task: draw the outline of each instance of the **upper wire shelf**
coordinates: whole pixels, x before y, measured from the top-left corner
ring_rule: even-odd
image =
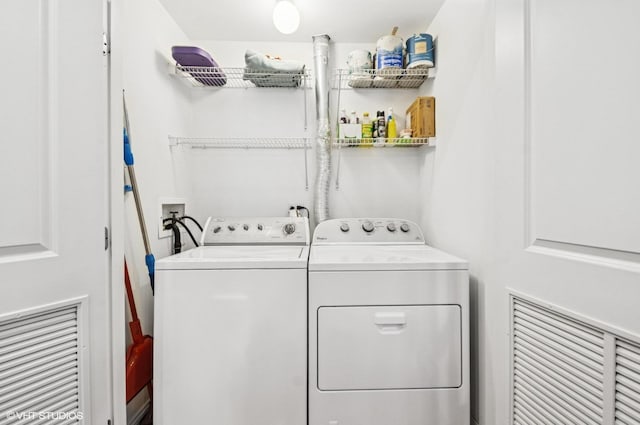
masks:
[[[424,82],[428,78],[432,75],[429,68],[416,68],[412,69],[381,69],[361,71],[352,74],[348,69],[336,69],[334,73],[332,85],[336,89],[352,89],[387,88],[408,89],[420,87]]]
[[[299,72],[267,72],[260,70],[254,70],[246,68],[201,67],[187,66],[183,66],[176,63],[171,65],[171,70],[172,74],[186,81],[191,85],[195,87],[222,88],[252,88],[256,87],[267,88],[307,88],[309,84],[310,73],[308,69],[304,69]]]
[[[209,149],[306,149],[310,148],[310,144],[309,139],[305,138],[199,138],[179,137],[169,136],[169,142],[170,146],[187,146],[192,148]]]

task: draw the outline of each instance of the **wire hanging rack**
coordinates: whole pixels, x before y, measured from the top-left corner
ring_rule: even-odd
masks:
[[[261,70],[255,70],[239,67],[206,67],[184,66],[177,64],[172,64],[171,70],[173,75],[185,81],[192,86],[206,88],[281,88],[302,89],[309,88],[309,82],[311,74],[309,70],[304,69],[299,72],[268,72]]]
[[[335,69],[332,84],[334,89],[374,89],[378,88],[411,89],[420,87],[426,79],[431,77],[431,68],[417,68],[413,69],[396,69],[366,70],[353,73],[346,69]]]
[[[303,150],[305,181],[305,190],[309,190],[308,156],[308,152],[311,147],[310,138],[226,138],[222,137],[218,138],[177,137],[173,136],[169,136],[169,146],[174,147],[181,146],[188,147],[192,149],[235,149],[258,150],[276,149],[295,150]]]

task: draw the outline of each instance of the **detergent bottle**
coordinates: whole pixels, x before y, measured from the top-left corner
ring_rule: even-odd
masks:
[[[396,121],[394,117],[393,116],[393,112],[392,108],[389,108],[388,112],[387,127],[387,138],[390,139],[396,139],[397,137],[397,130]]]

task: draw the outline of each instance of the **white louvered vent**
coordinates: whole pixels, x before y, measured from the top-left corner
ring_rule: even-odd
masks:
[[[512,324],[513,328],[513,423],[519,425],[559,425],[563,424],[584,425],[599,425],[603,423],[604,377],[604,333],[591,327],[542,307],[518,298],[513,298]]]
[[[25,316],[0,323],[0,413],[0,425],[19,423],[37,424],[44,423],[76,423],[79,406],[80,383],[79,376],[79,343],[78,306],[75,305]],[[66,420],[52,420],[55,416],[59,412],[67,412]],[[21,420],[18,414],[23,415]]]
[[[616,341],[616,363],[615,411],[615,425],[640,425],[640,346],[620,340]]]

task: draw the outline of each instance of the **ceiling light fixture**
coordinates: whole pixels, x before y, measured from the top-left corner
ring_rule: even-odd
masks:
[[[281,0],[276,3],[273,12],[273,22],[278,31],[284,34],[292,34],[297,30],[300,22],[300,16],[298,10],[294,4],[287,0]]]

